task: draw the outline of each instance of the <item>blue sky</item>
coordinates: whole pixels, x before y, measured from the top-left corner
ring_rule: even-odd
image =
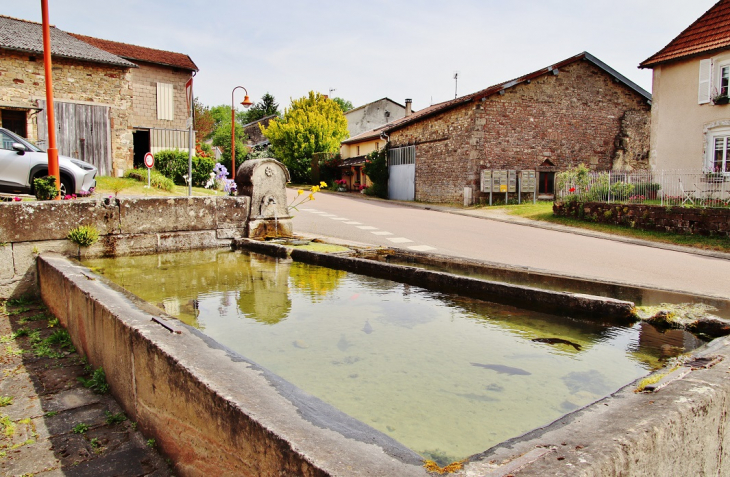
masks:
[[[327,93],[331,87],[337,90],[332,94],[350,100],[357,106],[386,96],[400,103],[412,97],[415,110],[454,97],[454,73],[459,71],[459,96],[526,74],[586,50],[651,92],[651,72],[637,69],[639,63],[658,51],[714,4],[715,0],[526,0],[507,2],[500,0],[403,1],[393,0],[332,1],[290,0],[249,1],[221,0],[49,0],[50,22],[65,31],[188,54],[201,69],[195,81],[195,93],[205,105],[229,104],[233,86],[243,85],[255,101],[268,91],[275,96],[282,107],[311,90]],[[40,1],[4,1],[0,14],[41,22]]]

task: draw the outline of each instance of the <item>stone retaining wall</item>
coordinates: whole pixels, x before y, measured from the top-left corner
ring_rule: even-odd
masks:
[[[687,234],[707,235],[730,237],[730,208],[701,208],[676,206],[671,207],[637,204],[624,204],[597,202],[556,202],[553,206],[554,215],[578,218],[587,221],[625,226],[640,229]]]
[[[0,298],[15,297],[35,292],[37,274],[35,264],[37,256],[44,252],[57,252],[67,256],[82,258],[178,251],[215,247],[230,247],[232,239],[245,236],[249,212],[249,197],[175,197],[171,198],[119,198],[7,203],[0,204]],[[99,241],[89,247],[80,247],[66,239],[68,232],[79,225],[94,225],[100,232]]]

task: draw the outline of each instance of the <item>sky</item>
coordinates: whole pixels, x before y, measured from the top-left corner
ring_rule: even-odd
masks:
[[[232,88],[244,85],[254,102],[267,92],[275,96],[282,109],[311,90],[350,100],[355,107],[386,97],[402,104],[411,97],[414,110],[454,98],[456,85],[453,75],[458,72],[458,96],[465,95],[554,64],[586,50],[651,93],[651,70],[638,70],[638,64],[661,49],[715,3],[716,0],[461,0],[440,1],[430,0],[271,0],[267,1],[225,0],[49,0],[50,23],[64,31],[187,54],[200,68],[194,82],[194,94],[206,105],[230,104]],[[41,22],[40,1],[0,0],[1,15]]]

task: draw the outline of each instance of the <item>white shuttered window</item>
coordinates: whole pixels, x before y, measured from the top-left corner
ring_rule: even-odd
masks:
[[[699,77],[699,81],[698,104],[704,104],[709,103],[711,98],[712,72],[712,60],[708,59],[700,60]]]
[[[161,120],[174,120],[174,105],[173,100],[174,92],[172,84],[162,83],[157,83],[157,117]]]

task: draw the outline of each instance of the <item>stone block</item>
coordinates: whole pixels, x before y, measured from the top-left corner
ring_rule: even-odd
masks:
[[[167,252],[219,247],[225,247],[230,246],[230,240],[218,240],[215,230],[207,230],[199,232],[184,232],[159,234],[158,252]]]
[[[79,246],[65,239],[63,240],[52,240],[40,242],[23,242],[13,244],[14,271],[15,277],[22,277],[31,274],[35,277],[36,259],[41,253],[53,252],[72,257],[78,257],[79,253]]]
[[[206,230],[215,229],[216,221],[216,201],[214,197],[177,197],[173,198],[125,198],[119,199],[120,211],[120,225],[121,233],[127,234]]]
[[[108,204],[103,200],[83,199],[85,200],[22,202],[9,203],[0,205],[0,235],[3,241],[12,242],[50,240],[64,239],[70,230],[80,225],[94,224],[102,236],[119,232],[119,211],[114,203]]]
[[[14,275],[14,266],[12,246],[8,243],[0,244],[0,280],[7,280],[11,279]]]
[[[248,220],[250,205],[250,198],[245,196],[237,196],[233,197],[217,197],[215,210],[216,216],[216,225],[217,229],[230,229],[243,228]]]
[[[81,259],[104,257],[132,255],[155,253],[158,247],[158,238],[157,234],[124,234],[122,235],[111,235],[100,238],[98,242],[90,247],[81,248],[80,255]]]

